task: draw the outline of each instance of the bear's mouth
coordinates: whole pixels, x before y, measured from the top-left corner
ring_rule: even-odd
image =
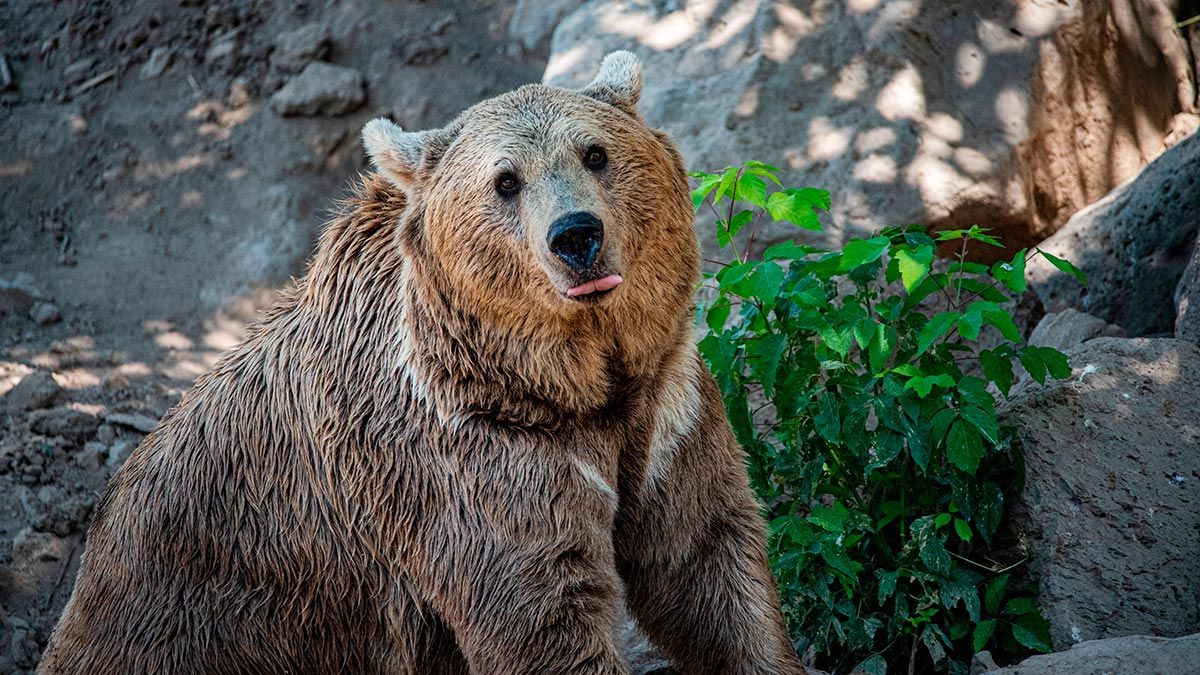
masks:
[[[623,282],[622,277],[616,274],[611,274],[582,283],[567,290],[565,294],[568,298],[578,301],[596,301],[610,293],[616,287]]]

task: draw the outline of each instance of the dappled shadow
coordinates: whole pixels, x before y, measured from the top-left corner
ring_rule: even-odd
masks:
[[[573,84],[587,80],[604,51],[634,45],[647,63],[648,89],[641,106],[646,119],[667,129],[678,139],[692,168],[711,170],[753,158],[787,167],[793,182],[830,189],[835,199],[826,237],[834,243],[891,224],[922,221],[938,229],[979,224],[999,230],[1013,247],[1042,239],[1070,213],[1103,195],[1159,152],[1173,114],[1180,109],[1175,85],[1142,20],[1127,17],[1131,0],[1089,3],[1078,17],[1076,5],[1004,2],[953,3],[882,1],[766,3],[749,0],[710,0],[685,3],[610,2],[587,5],[560,28],[546,76],[548,83]],[[794,231],[770,230],[761,245],[795,235]]]

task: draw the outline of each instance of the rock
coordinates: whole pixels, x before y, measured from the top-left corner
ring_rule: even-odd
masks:
[[[83,442],[94,434],[101,421],[93,415],[68,407],[62,406],[46,410],[40,410],[33,412],[30,416],[30,426],[34,432],[48,436],[62,436],[78,442]]]
[[[48,325],[59,321],[61,317],[58,307],[52,303],[46,302],[36,302],[32,307],[29,314],[30,318],[40,325]]]
[[[1174,294],[1188,261],[1200,222],[1200,134],[1193,134],[1144,168],[1137,177],[1072,217],[1057,233],[1040,244],[1044,250],[1074,262],[1087,276],[1087,288],[1080,286],[1072,276],[1059,271],[1042,257],[1033,258],[1027,267],[1031,285],[1049,313],[1074,306],[1108,322],[1118,324],[1134,336],[1172,333],[1176,315]]]
[[[15,559],[28,561],[47,562],[65,559],[70,543],[55,535],[47,532],[38,532],[28,527],[18,532],[13,541],[13,554]]]
[[[271,58],[272,65],[282,73],[299,73],[310,63],[324,58],[328,54],[331,43],[330,27],[323,23],[313,22],[279,34],[276,38]]]
[[[81,82],[94,67],[98,61],[93,57],[84,57],[66,66],[63,72],[63,77],[66,82],[70,84],[75,84]]]
[[[526,50],[533,50],[550,39],[556,27],[563,18],[583,4],[583,0],[518,0],[508,26],[508,35],[513,39],[519,41]]]
[[[426,66],[434,64],[443,58],[449,52],[449,46],[441,36],[425,34],[406,35],[395,44],[395,50],[403,64],[414,66]]]
[[[565,17],[554,32],[544,82],[576,87],[589,81],[605,53],[615,49],[632,49],[645,61],[646,85],[640,109],[645,118],[673,134],[692,169],[711,170],[753,158],[787,169],[787,183],[833,190],[832,226],[825,235],[798,233],[789,225],[760,228],[758,241],[764,244],[798,236],[831,244],[899,222],[924,222],[938,228],[984,224],[1018,246],[1040,240],[1077,209],[1105,194],[1158,154],[1179,102],[1176,82],[1150,35],[1166,30],[1128,17],[1123,1],[1053,2],[1042,0],[971,0],[951,3],[907,2],[808,3],[801,7],[765,0],[719,3],[704,0],[592,0]],[[705,228],[707,250],[715,248]]]
[[[121,438],[115,442],[109,447],[106,462],[110,467],[116,467],[123,463],[137,446],[139,441],[129,438]]]
[[[206,50],[204,60],[206,65],[213,68],[228,72],[236,65],[239,54],[239,37],[237,31],[230,31],[216,36],[210,47]]]
[[[1200,241],[1194,246],[1191,258],[1175,290],[1174,299],[1176,314],[1174,330],[1175,337],[1200,345]]]
[[[998,667],[989,651],[982,651],[973,655],[969,667],[969,675],[979,675],[997,669]]]
[[[1097,338],[1068,352],[1075,374],[1069,380],[1027,387],[1001,408],[1001,419],[1014,427],[1023,444],[1027,473],[1023,492],[1014,499],[1013,527],[1028,536],[1032,573],[1039,581],[1039,603],[1050,624],[1050,633],[1056,649],[1087,640],[1136,634],[1179,636],[1200,631],[1200,566],[1195,564],[1200,557],[1200,475],[1200,347],[1180,340]]]
[[[36,301],[43,298],[42,293],[32,285],[32,281],[26,277],[9,280],[0,279],[0,315],[9,313],[18,314],[25,314],[30,310]]]
[[[1173,639],[1143,636],[1131,636],[1089,641],[1074,645],[1069,650],[1050,654],[1033,656],[1014,666],[988,671],[985,675],[1170,675],[1195,672],[1200,659],[1200,635],[1190,635]]]
[[[357,70],[321,62],[312,62],[300,74],[292,78],[271,97],[271,107],[280,116],[335,116],[350,112],[360,107],[365,100],[363,77]]]
[[[147,60],[142,66],[139,72],[139,76],[141,80],[146,81],[155,79],[161,75],[170,64],[174,53],[167,47],[156,47],[151,51]]]
[[[32,410],[44,408],[51,404],[61,391],[60,387],[49,372],[38,370],[27,375],[3,397],[3,401],[6,407],[11,410]]]
[[[1062,311],[1048,314],[1037,324],[1027,341],[1032,345],[1052,347],[1061,351],[1066,351],[1096,337],[1125,337],[1125,331],[1121,328],[1091,315],[1069,308]]]
[[[90,441],[85,444],[83,448],[76,456],[76,462],[84,469],[90,471],[96,471],[103,465],[107,458],[108,452],[108,447],[105,443],[97,441]]]
[[[105,421],[109,424],[131,428],[143,433],[150,433],[157,425],[158,421],[156,418],[149,415],[137,413],[112,413],[105,416]]]

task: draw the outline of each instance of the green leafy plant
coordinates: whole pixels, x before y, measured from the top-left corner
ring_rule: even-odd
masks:
[[[1027,584],[1009,582],[1022,560],[997,539],[1004,512],[1004,486],[1020,479],[1023,469],[1009,432],[999,423],[989,381],[1006,397],[1014,385],[1018,363],[1036,382],[1071,376],[1066,357],[1057,350],[1025,344],[1005,302],[1026,290],[1025,263],[1037,254],[1082,280],[1082,274],[1070,263],[1038,249],[1018,251],[1011,259],[989,266],[967,260],[967,243],[1001,248],[1001,242],[979,226],[930,234],[915,226],[886,228],[875,236],[850,240],[837,252],[786,241],[768,246],[759,258],[749,256],[756,228],[767,219],[820,231],[819,212],[831,208],[828,191],[783,187],[774,166],[752,161],[717,173],[694,173],[693,203],[715,216],[718,242],[734,259],[704,278],[712,297],[697,308],[708,332],[698,346],[721,387],[735,435],[747,452],[751,481],[769,513],[771,561],[793,637],[811,642],[822,666],[842,671],[855,668],[874,673],[936,669],[962,673],[972,652],[989,648],[1003,656],[1049,650],[1048,627]],[[939,245],[958,250],[951,262],[934,264]],[[997,334],[988,349],[979,340],[989,330]],[[736,245],[743,230],[750,233],[743,250]]]

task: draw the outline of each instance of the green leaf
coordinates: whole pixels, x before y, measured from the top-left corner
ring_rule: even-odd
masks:
[[[762,262],[744,279],[731,288],[731,292],[748,299],[756,299],[768,307],[773,307],[778,297],[780,285],[785,274],[779,264],[772,262]]]
[[[978,652],[983,651],[984,647],[989,643],[997,625],[997,620],[993,619],[989,619],[979,623],[975,628],[972,635],[972,647],[974,652]]]
[[[971,341],[976,341],[982,326],[983,318],[981,312],[976,312],[968,311],[959,318],[957,326],[959,334],[966,340]]]
[[[806,245],[802,245],[790,240],[786,240],[772,245],[765,250],[763,256],[763,260],[777,260],[782,259],[797,260],[801,260],[813,254],[824,253],[822,249]]]
[[[854,673],[863,673],[866,675],[887,675],[887,664],[883,657],[876,652],[856,665],[851,671]]]
[[[1011,626],[1012,637],[1025,647],[1033,650],[1045,653],[1049,652],[1051,648],[1047,641],[1025,626],[1015,624]]]
[[[952,516],[947,513],[941,513],[936,515],[934,521],[935,527],[939,529],[950,523]]]
[[[757,206],[764,207],[766,199],[766,183],[758,174],[746,172],[742,174],[737,180],[734,195],[736,199]]]
[[[947,388],[953,387],[956,383],[951,375],[943,374],[923,376],[912,377],[905,385],[905,388],[913,390],[917,393],[918,397],[923,398],[927,397],[935,386],[939,386]]]
[[[1004,596],[1006,591],[1010,576],[1009,574],[1002,574],[990,580],[985,588],[984,601],[984,607],[988,614],[993,615],[998,613]]]
[[[724,328],[732,308],[730,301],[727,297],[721,295],[709,308],[706,317],[706,321],[710,330],[714,332],[721,332]]]
[[[1059,258],[1039,248],[1036,250],[1043,255],[1047,260],[1052,265],[1061,271],[1072,275],[1085,289],[1087,286],[1086,277],[1082,271],[1069,261],[1065,259]]]
[[[841,422],[838,412],[838,402],[834,395],[825,392],[818,401],[818,412],[813,418],[813,425],[818,434],[827,441],[831,443],[838,443],[840,439]]]
[[[991,272],[993,277],[1005,284],[1005,286],[1015,293],[1020,294],[1025,293],[1027,286],[1025,276],[1027,256],[1027,249],[1020,249],[1009,262],[999,262],[993,265]]]
[[[721,176],[717,175],[700,173],[700,174],[692,176],[700,179],[699,184],[691,193],[694,210],[698,210],[703,203],[704,199],[714,190],[721,181]]]
[[[990,481],[985,481],[978,487],[975,498],[973,523],[985,542],[990,546],[992,537],[998,529],[1003,511],[1004,496],[1001,490],[996,484]]]
[[[818,331],[820,337],[823,343],[831,350],[840,356],[844,358],[848,355],[852,342],[853,338],[849,330],[836,330],[825,326]]]
[[[757,267],[758,263],[755,261],[747,261],[749,262],[735,263],[723,267],[716,275],[720,291],[727,291],[732,287],[738,283]]]
[[[831,203],[828,191],[810,189],[796,189],[790,188],[772,193],[766,200],[765,208],[774,221],[786,221],[804,229],[820,232],[821,226],[816,210],[829,210]]]
[[[1047,372],[1047,366],[1043,360],[1037,347],[1026,347],[1018,351],[1017,355],[1022,365],[1034,380],[1040,384],[1044,384]]]
[[[768,333],[751,342],[747,350],[747,355],[767,397],[773,396],[776,378],[781,357],[788,345],[787,336],[781,333]]]
[[[999,444],[999,424],[995,415],[975,405],[962,406],[959,412],[962,418],[971,423],[990,444],[995,445]]]
[[[982,311],[982,315],[985,322],[994,327],[1008,340],[1015,342],[1020,342],[1022,337],[1020,332],[1009,313],[1002,309]]]
[[[837,533],[844,532],[850,516],[850,511],[836,500],[830,507],[820,504],[813,507],[812,511],[806,520],[830,532]]]
[[[897,586],[898,572],[894,571],[886,572],[877,569],[875,573],[878,580],[877,601],[881,606],[886,599],[894,594]]]
[[[838,548],[832,548],[828,546],[823,546],[820,552],[822,559],[832,568],[852,579],[856,579],[858,572],[863,568],[861,564],[850,560],[845,551]]]
[[[879,259],[888,249],[891,241],[886,237],[879,236],[868,239],[853,239],[847,242],[843,248],[840,269],[844,271],[850,270],[865,264]]]
[[[976,587],[979,581],[978,576],[961,568],[954,570],[950,579],[943,579],[939,585],[939,591],[941,604],[948,609],[953,609],[955,605],[961,602],[966,610],[972,622],[980,622],[980,601]]]
[[[922,246],[912,250],[900,250],[894,255],[897,261],[902,283],[906,291],[911,292],[917,285],[929,272],[934,254],[933,246]]]
[[[1056,379],[1069,379],[1072,373],[1067,356],[1063,353],[1051,347],[1031,346],[1026,348],[1037,352],[1038,356],[1050,375]]]
[[[948,311],[939,313],[933,317],[923,326],[918,335],[918,356],[926,352],[938,339],[942,338],[961,317],[961,313]]]
[[[1030,597],[1017,597],[1008,601],[1004,608],[1004,613],[1008,615],[1021,615],[1033,613],[1038,613],[1039,609],[1034,599]]]
[[[888,466],[900,453],[904,447],[904,437],[896,432],[882,429],[876,431],[873,456],[864,469],[864,474]]]
[[[876,324],[873,337],[870,342],[868,353],[869,366],[872,373],[878,373],[886,368],[887,361],[891,351],[891,338],[889,328],[883,324]]]
[[[1003,244],[993,236],[985,234],[991,230],[976,225],[972,225],[967,231],[966,236],[971,239],[996,247],[1003,248]]]
[[[719,204],[723,197],[734,185],[739,173],[737,168],[731,167],[725,170],[722,174],[712,201],[715,204]]]
[[[959,518],[954,519],[954,529],[961,541],[968,543],[971,541],[973,534],[967,521]]]
[[[938,535],[931,516],[925,516],[914,521],[911,527],[913,542],[917,547],[920,560],[932,571],[939,574],[947,574],[951,564],[950,557],[944,546],[943,541]]]
[[[984,449],[979,431],[972,425],[958,419],[951,427],[946,441],[947,459],[958,468],[971,475],[975,473],[984,454]]]
[[[1001,355],[997,350],[984,350],[979,353],[981,365],[984,373],[988,380],[993,381],[1004,395],[1008,396],[1015,379],[1010,357]]]

